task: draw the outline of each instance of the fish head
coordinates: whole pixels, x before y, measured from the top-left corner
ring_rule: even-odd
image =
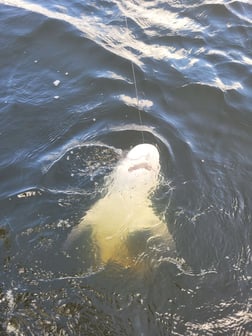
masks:
[[[148,193],[156,187],[158,183],[160,170],[159,157],[159,153],[157,149],[154,145],[150,144],[141,144],[134,147],[127,153],[126,157],[121,160],[118,165],[113,175],[113,189],[120,190],[121,193],[128,193],[132,197],[137,194],[143,196],[148,195]]]
[[[128,153],[126,157],[127,163],[129,167],[128,168],[129,171],[132,172],[139,169],[145,169],[151,171],[159,172],[160,167],[159,164],[159,153],[157,149],[154,145],[148,144],[141,144],[132,148]]]

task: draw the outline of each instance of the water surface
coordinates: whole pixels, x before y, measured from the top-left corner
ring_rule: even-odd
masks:
[[[252,6],[250,1],[157,1],[62,1],[44,1],[0,0],[1,29],[0,78],[0,182],[0,335],[248,335],[252,333],[251,293],[252,259],[251,193],[252,170],[251,142],[252,120],[251,68],[252,62]],[[71,250],[65,250],[64,244],[71,229],[77,225],[82,217],[105,192],[105,181],[124,152],[142,141],[142,136],[148,142],[156,145],[160,152],[162,176],[160,186],[152,196],[154,209],[165,221],[174,241],[173,245],[155,243],[142,257],[146,265],[144,272],[137,272],[131,268],[123,268],[113,263],[97,267],[94,261],[94,247],[88,232]],[[135,71],[138,99],[135,93],[132,63]]]

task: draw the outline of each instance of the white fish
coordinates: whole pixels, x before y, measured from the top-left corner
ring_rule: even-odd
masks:
[[[159,235],[165,238],[169,236],[167,227],[154,212],[152,206],[150,198],[150,193],[158,186],[160,169],[159,157],[159,153],[156,147],[150,144],[141,144],[136,146],[128,152],[127,156],[120,161],[109,178],[108,191],[104,198],[98,200],[82,219],[80,223],[71,232],[67,240],[67,245],[72,244],[75,239],[80,235],[82,231],[91,228],[92,232],[92,238],[98,249],[99,259],[102,264],[112,261],[116,262],[124,266],[130,265],[136,256],[130,249],[129,239],[133,237],[135,232],[146,232],[150,235]]]

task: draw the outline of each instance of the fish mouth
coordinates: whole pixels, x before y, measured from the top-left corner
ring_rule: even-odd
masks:
[[[143,163],[139,163],[132,166],[127,169],[129,170],[127,171],[132,172],[139,169],[144,169],[149,171],[153,170],[152,166],[149,164],[145,162],[141,162]]]

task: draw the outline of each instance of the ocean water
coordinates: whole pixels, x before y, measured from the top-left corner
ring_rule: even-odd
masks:
[[[252,199],[252,136],[252,4],[250,0],[189,0],[152,0],[46,1],[0,0],[0,111],[1,115],[0,134],[0,335],[151,335],[252,335],[252,329],[252,223],[251,219]],[[85,213],[104,193],[104,182],[123,153],[142,141],[142,135],[145,141],[156,145],[160,152],[162,176],[159,187],[152,196],[154,209],[165,221],[175,244],[157,244],[143,255],[146,266],[143,272],[111,263],[97,267],[94,261],[94,247],[88,233],[69,250],[64,248],[64,242]],[[136,96],[132,64],[134,69],[137,92]]]

